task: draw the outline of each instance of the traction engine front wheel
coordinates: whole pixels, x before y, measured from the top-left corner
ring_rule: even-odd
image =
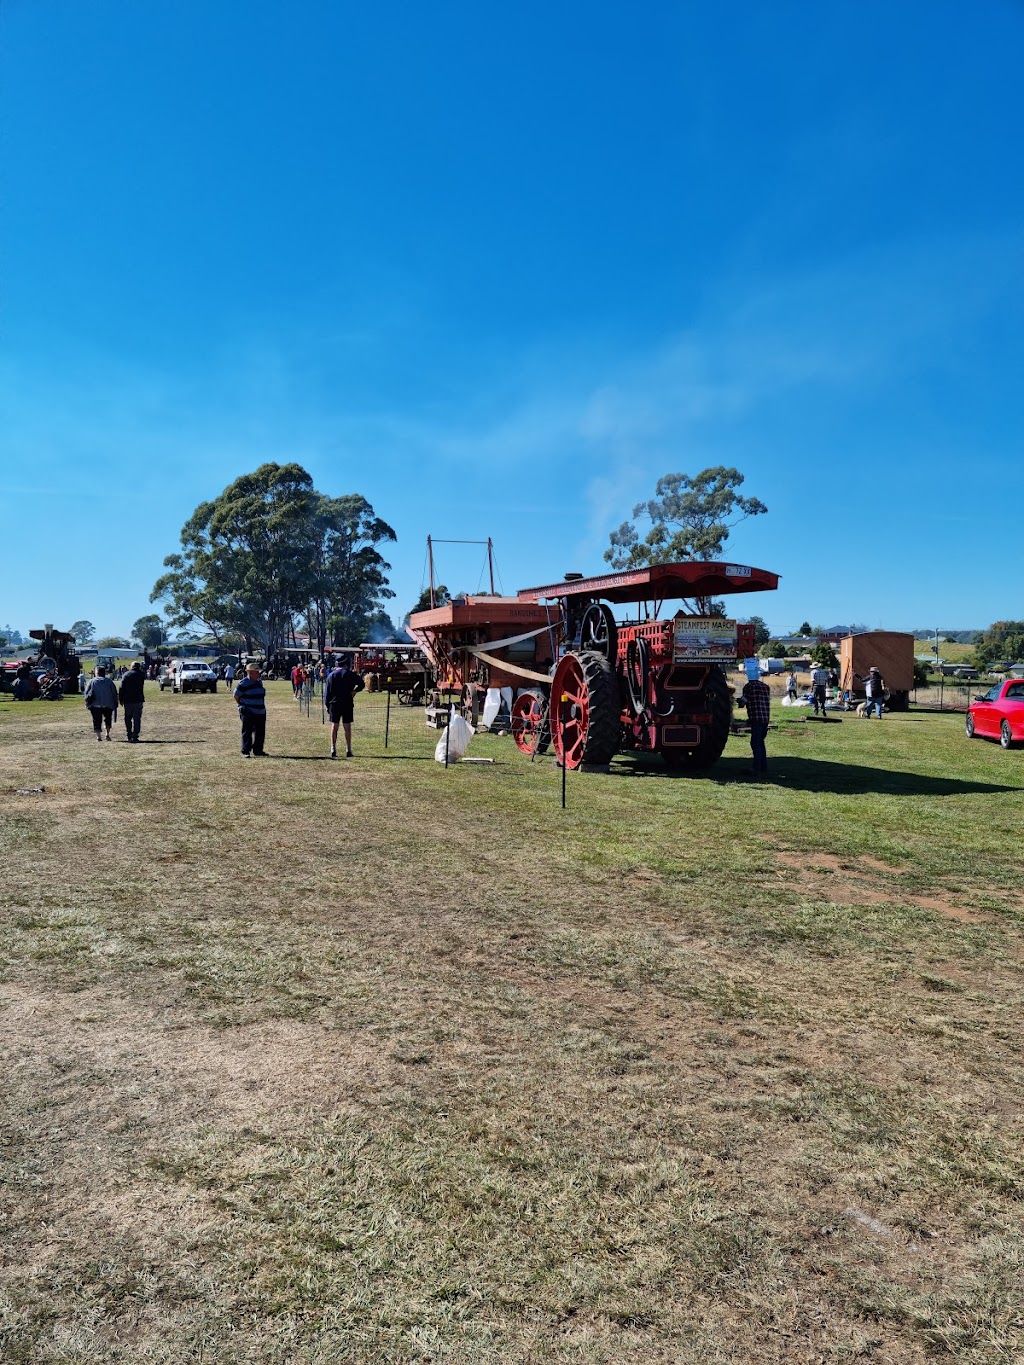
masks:
[[[611,662],[599,653],[586,651],[579,653],[568,653],[561,659],[552,678],[549,720],[552,743],[558,762],[571,770],[578,769],[583,763],[599,766],[607,765],[619,747],[619,709],[617,681]]]
[[[524,692],[514,703],[511,715],[511,730],[513,738],[518,748],[527,755],[542,754],[548,750],[550,738],[548,726],[547,704],[541,695],[531,692]]]

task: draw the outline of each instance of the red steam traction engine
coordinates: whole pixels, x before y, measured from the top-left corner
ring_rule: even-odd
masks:
[[[458,605],[413,615],[410,625],[458,685],[484,687],[516,682],[523,688],[512,709],[512,731],[518,747],[531,755],[553,748],[557,760],[571,770],[584,765],[603,768],[621,749],[660,753],[668,766],[680,769],[706,769],[720,757],[731,729],[732,695],[723,667],[755,654],[754,627],[698,611],[680,611],[669,619],[657,619],[662,606],[668,599],[700,604],[721,596],[776,589],[779,575],[742,565],[686,561],[589,578],[573,575],[561,583],[520,590],[517,599],[466,599],[463,609],[473,606],[473,622],[458,620]],[[637,605],[636,619],[617,622],[609,603]],[[528,641],[533,641],[532,668],[525,666]],[[509,610],[518,600],[520,613]]]

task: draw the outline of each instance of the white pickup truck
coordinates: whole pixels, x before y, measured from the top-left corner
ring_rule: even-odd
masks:
[[[179,693],[205,691],[217,693],[217,673],[210,665],[202,660],[174,660],[168,669],[162,670],[159,681],[161,691],[169,684],[173,692]]]

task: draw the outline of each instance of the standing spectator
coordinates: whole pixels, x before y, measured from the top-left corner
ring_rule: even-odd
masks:
[[[233,695],[238,707],[241,724],[241,753],[243,757],[265,756],[264,748],[266,724],[265,690],[259,667],[254,662],[247,666],[246,675],[234,689]]]
[[[342,656],[339,665],[328,675],[324,700],[329,712],[332,724],[330,758],[335,760],[339,723],[343,726],[346,743],[346,758],[352,758],[352,725],[354,717],[354,695],[364,689],[365,684],[360,674],[352,669],[347,658]]]
[[[106,676],[106,669],[104,665],[97,665],[94,676],[87,685],[85,695],[85,705],[90,711],[97,740],[102,741],[102,728],[105,724],[107,742],[111,740],[111,726],[116,713],[118,702],[117,688],[112,680]]]
[[[224,678],[230,687],[233,682],[235,675],[235,668],[233,663],[229,661],[224,668]]]
[[[812,672],[811,676],[814,713],[817,716],[820,704],[822,720],[827,719],[825,711],[826,691],[829,680],[828,670],[819,664]]]
[[[138,742],[139,738],[144,700],[144,690],[145,674],[141,661],[135,661],[131,669],[125,676],[118,691],[118,695],[123,711],[127,739],[129,743]]]
[[[753,775],[766,775],[768,770],[766,748],[765,742],[770,721],[770,691],[767,685],[759,679],[749,679],[743,689],[742,696],[746,705],[750,729],[750,742],[753,760]]]
[[[787,681],[787,698],[792,703],[797,702],[798,690],[795,672],[790,671]]]
[[[291,678],[293,689],[293,696],[297,697],[300,693],[303,679],[303,674],[300,665],[296,664],[291,671]]]
[[[873,710],[876,707],[879,720],[883,719],[883,704],[885,693],[885,686],[883,678],[877,667],[871,667],[865,680],[866,700],[865,718],[870,718]]]

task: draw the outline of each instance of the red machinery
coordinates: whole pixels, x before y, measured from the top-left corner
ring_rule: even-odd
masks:
[[[461,712],[475,726],[479,716],[481,699],[487,689],[547,685],[562,633],[559,608],[490,594],[469,596],[411,615],[408,632],[423,646],[435,672],[436,686],[428,706],[428,721],[443,726],[447,717],[447,705],[442,707],[441,694],[458,692]]]
[[[428,679],[428,662],[422,647],[414,644],[384,644],[362,643],[355,649],[352,667],[362,675],[370,675],[374,680],[368,690],[395,693],[401,704],[419,705],[423,703]]]
[[[413,616],[410,625],[455,686],[526,686],[512,707],[513,734],[520,749],[532,755],[551,747],[565,767],[604,766],[622,749],[659,752],[669,767],[699,769],[712,765],[722,753],[731,727],[732,695],[723,668],[756,653],[753,627],[700,611],[679,612],[669,619],[658,619],[664,601],[679,599],[700,605],[720,596],[776,589],[779,575],[742,565],[704,562],[683,562],[588,578],[572,576],[560,583],[520,590],[517,598],[474,598]],[[618,623],[609,604],[637,604],[637,619]],[[532,648],[531,667],[512,654]]]

